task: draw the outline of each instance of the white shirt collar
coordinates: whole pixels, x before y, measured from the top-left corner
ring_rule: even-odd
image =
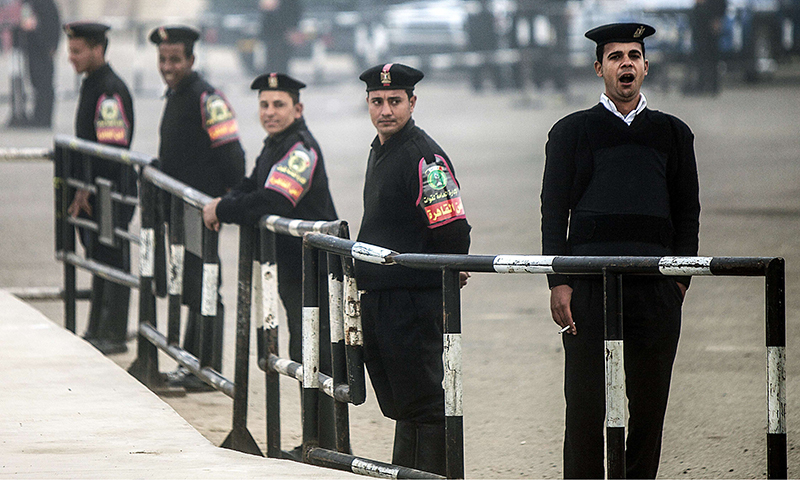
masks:
[[[626,115],[621,114],[611,99],[604,93],[601,93],[600,102],[604,107],[624,121],[629,127],[636,116],[646,107],[647,103],[645,95],[640,92],[640,99],[637,107]]]

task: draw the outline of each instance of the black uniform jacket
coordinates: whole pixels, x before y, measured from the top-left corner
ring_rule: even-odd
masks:
[[[470,242],[470,229],[460,197],[460,188],[451,162],[440,146],[410,119],[404,127],[381,145],[377,137],[373,142],[368,162],[364,190],[364,212],[357,240],[403,253],[468,253]],[[416,270],[400,266],[384,266],[358,261],[356,265],[356,277],[359,288],[364,290],[433,288],[441,286],[441,272]]]
[[[226,195],[222,199],[217,206],[217,217],[221,222],[252,225],[265,215],[278,215],[289,218],[309,220],[335,220],[337,216],[330,191],[321,149],[301,117],[281,133],[267,137],[252,174],[244,179]],[[301,277],[302,239],[279,234],[276,245],[276,249],[281,277],[287,274],[296,277]]]
[[[132,140],[134,125],[134,114],[131,96],[123,80],[106,64],[87,76],[82,82],[76,116],[75,127],[76,136],[81,139],[128,149]],[[85,170],[82,162],[76,162],[73,166],[72,176],[93,183],[98,176],[113,181],[120,192],[133,196],[137,194],[136,174],[133,167],[106,160],[96,159],[91,162],[91,174]],[[133,207],[122,207],[122,220],[125,225],[129,222],[133,212]],[[94,208],[94,196],[90,200]]]
[[[549,133],[542,191],[542,253],[546,255],[574,255],[693,256],[697,254],[700,210],[697,170],[693,144],[694,137],[688,126],[676,117],[646,108],[637,115],[630,126],[605,108],[601,103],[592,108],[571,114],[555,124]],[[548,275],[550,287],[567,283],[567,277],[562,275]],[[681,277],[679,281],[689,285],[689,277]]]
[[[240,143],[235,114],[224,96],[199,76],[196,72],[192,72],[173,90],[169,90],[160,128],[159,160],[163,172],[212,197],[222,196],[244,176],[244,152]]]

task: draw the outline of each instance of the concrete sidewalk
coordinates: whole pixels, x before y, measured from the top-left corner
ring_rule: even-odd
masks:
[[[290,479],[313,478],[358,478],[354,474],[283,460],[261,458],[214,446],[158,397],[80,338],[53,323],[38,311],[4,291],[0,290],[0,412],[0,477],[45,478],[98,478],[117,479],[140,478],[199,479],[241,478]]]

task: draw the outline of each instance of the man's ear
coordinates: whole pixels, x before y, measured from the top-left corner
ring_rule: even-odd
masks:
[[[303,111],[304,107],[303,103],[299,102],[294,105],[294,118],[297,119],[301,118],[302,116]]]
[[[413,96],[409,99],[411,113],[412,111],[412,114],[416,104],[417,96],[415,95],[411,95]]]
[[[599,61],[595,61],[594,63],[594,67],[596,72],[596,74],[598,77],[602,77],[602,65]]]

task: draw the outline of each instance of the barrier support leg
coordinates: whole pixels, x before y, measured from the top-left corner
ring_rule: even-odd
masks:
[[[338,256],[329,252],[327,256],[328,280],[329,329],[330,333],[332,376],[335,385],[346,383],[347,379],[347,368],[345,356],[344,330],[343,323],[343,271]],[[349,403],[334,401],[334,408],[336,443],[337,452],[351,453],[349,422]]]
[[[464,479],[464,451],[462,393],[461,323],[460,286],[460,272],[456,270],[443,269],[443,330],[445,406],[446,474],[447,478]]]
[[[318,377],[319,367],[319,314],[318,281],[319,277],[318,250],[303,243],[303,285],[302,336],[303,382],[302,409],[303,441],[303,461],[309,463],[308,455],[309,449],[319,446],[319,381]]]
[[[253,262],[253,248],[255,232],[253,226],[240,226],[239,259],[237,293],[237,318],[235,367],[232,430],[221,445],[222,447],[260,456],[264,456],[256,442],[247,428],[250,334],[252,272]]]
[[[140,207],[141,213],[139,278],[140,276],[139,297],[139,328],[140,332],[137,339],[137,358],[128,369],[129,373],[153,391],[160,395],[169,395],[182,396],[186,393],[184,388],[177,389],[167,387],[162,376],[159,371],[157,347],[148,341],[141,333],[142,328],[146,325],[156,328],[156,300],[153,288],[155,265],[155,189],[149,182],[142,180],[141,185]]]
[[[183,281],[185,250],[184,207],[181,199],[172,195],[171,200],[169,233],[170,239],[169,243],[170,250],[167,287],[168,299],[168,319],[167,340],[169,345],[178,345],[180,341],[181,306],[183,290]]]
[[[606,398],[606,426],[607,478],[625,478],[626,474],[625,443],[625,398],[623,352],[622,281],[622,276],[603,269],[604,291],[605,355]]]
[[[267,438],[267,457],[272,458],[282,458],[281,439],[280,396],[280,374],[270,369],[268,361],[270,354],[278,356],[278,300],[275,234],[267,229],[260,229],[261,264],[261,285],[260,300],[263,305],[263,314],[262,323],[259,333],[259,339],[262,346],[259,350],[259,355],[264,358],[266,383],[266,416]]]
[[[767,478],[788,478],[787,455],[786,419],[785,352],[786,339],[785,328],[785,263],[783,259],[774,259],[769,263],[766,273],[766,338],[767,360],[767,411],[768,415],[767,446]]]

